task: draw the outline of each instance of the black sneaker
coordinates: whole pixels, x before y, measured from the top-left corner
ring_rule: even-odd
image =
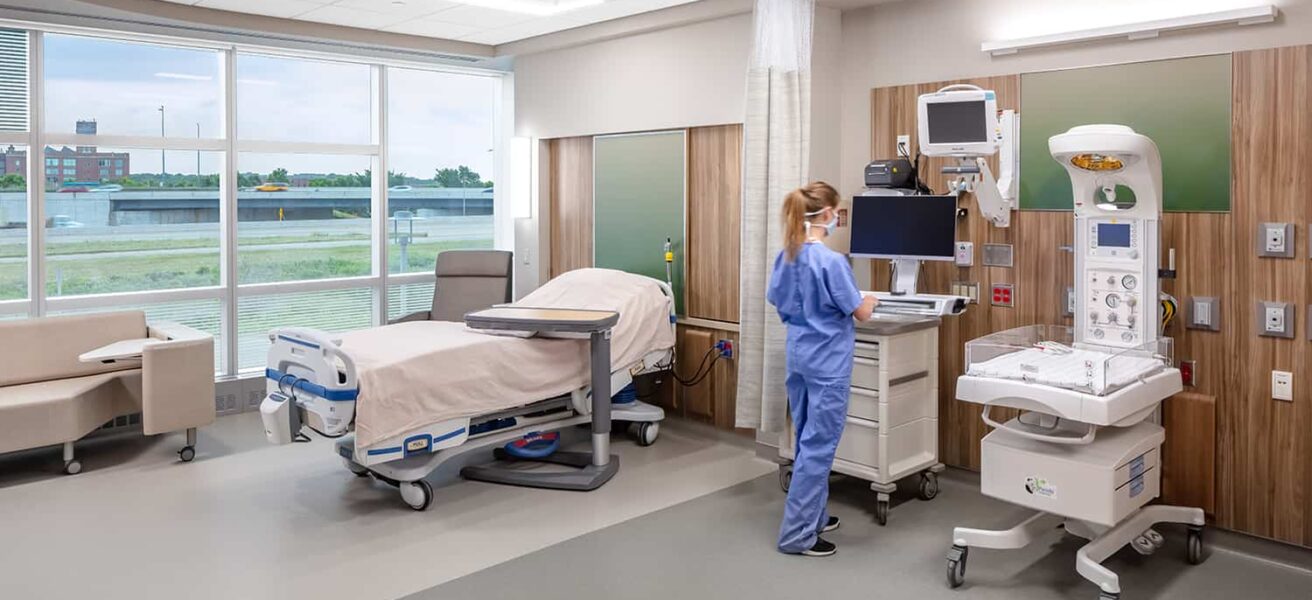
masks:
[[[811,548],[801,552],[801,555],[815,557],[827,557],[835,554],[837,549],[836,545],[817,537],[816,542]]]
[[[826,524],[821,531],[823,533],[832,531],[838,529],[840,526],[840,519],[835,516],[830,516]]]

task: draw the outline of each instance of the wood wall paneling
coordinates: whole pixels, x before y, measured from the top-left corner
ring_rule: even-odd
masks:
[[[574,269],[593,266],[593,141],[591,136],[549,140],[550,163],[549,184],[550,197],[551,277]]]
[[[1169,504],[1200,507],[1209,515],[1215,515],[1216,418],[1216,397],[1208,395],[1186,392],[1173,397],[1163,404],[1163,424],[1166,430],[1166,441],[1162,450],[1162,500]]]
[[[1222,526],[1294,543],[1312,546],[1312,405],[1308,345],[1304,330],[1312,284],[1306,235],[1296,236],[1296,260],[1255,257],[1256,231],[1259,222],[1291,222],[1304,231],[1312,219],[1307,192],[1312,186],[1312,113],[1312,46],[1235,53],[1233,57],[1233,211],[1231,222],[1234,253],[1226,266],[1229,302],[1225,307],[1225,392],[1219,397],[1218,521]],[[1260,300],[1293,302],[1297,308],[1295,340],[1258,337],[1253,308]],[[1270,399],[1270,371],[1276,369],[1294,372],[1294,402],[1281,402]]]
[[[690,317],[737,323],[739,307],[739,267],[742,160],[742,125],[725,125],[689,129],[687,216],[687,312]]]

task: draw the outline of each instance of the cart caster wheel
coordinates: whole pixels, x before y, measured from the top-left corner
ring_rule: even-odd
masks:
[[[887,500],[878,500],[876,504],[875,517],[876,521],[880,526],[884,526],[887,524],[890,507],[890,502]]]
[[[357,477],[365,477],[369,475],[369,470],[365,467],[343,457],[342,461],[346,469]]]
[[[924,472],[921,476],[919,491],[919,499],[927,501],[934,499],[939,493],[939,484],[937,474],[932,472]]]
[[[631,431],[637,444],[642,447],[647,447],[652,445],[657,441],[659,434],[659,423],[653,422],[643,422],[639,423],[635,423],[631,429]]]
[[[1203,562],[1203,551],[1202,528],[1190,526],[1188,533],[1186,556],[1187,562],[1192,565],[1197,565]]]
[[[1120,600],[1120,593],[1115,593],[1102,591],[1099,596],[1099,600]]]
[[[791,466],[781,466],[779,469],[779,481],[782,491],[786,493],[789,491],[793,472]]]
[[[192,446],[186,446],[178,452],[179,457],[182,462],[191,462],[195,457],[195,448]]]
[[[433,498],[433,488],[427,481],[423,480],[413,482],[401,483],[399,487],[400,493],[404,502],[413,509],[417,511],[425,511],[430,505]]]
[[[1165,540],[1164,536],[1155,530],[1149,529],[1143,533],[1143,537],[1153,544],[1153,546],[1159,549],[1165,545]]]
[[[946,580],[948,585],[951,589],[955,589],[959,587],[964,583],[968,554],[968,548],[954,545],[948,555],[947,563]]]
[[[1134,550],[1140,554],[1146,556],[1153,554],[1157,548],[1146,536],[1141,535],[1131,540],[1131,545]]]
[[[75,475],[81,472],[82,468],[80,461],[76,460],[72,460],[68,461],[65,461],[63,470],[65,474],[71,475]]]

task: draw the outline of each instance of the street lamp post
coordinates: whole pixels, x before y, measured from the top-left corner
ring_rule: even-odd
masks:
[[[161,148],[161,162],[160,187],[164,187],[165,176],[167,171],[166,168],[166,162],[165,149]],[[161,138],[165,137],[165,106],[161,105],[158,110],[159,110],[161,117],[160,123],[161,127]]]
[[[200,187],[201,179],[201,151],[198,149],[196,153],[196,165],[197,187]],[[201,139],[201,127],[199,122],[196,123],[197,139]]]

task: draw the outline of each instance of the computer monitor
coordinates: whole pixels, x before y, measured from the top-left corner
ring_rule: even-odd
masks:
[[[854,196],[851,216],[850,255],[859,258],[902,259],[938,261],[951,261],[955,258],[957,198],[953,196],[914,195],[910,196],[878,195]]]
[[[997,150],[998,121],[995,92],[989,90],[953,90],[921,95],[918,99],[918,128],[921,152],[928,156],[951,156],[964,157],[993,155]]]

